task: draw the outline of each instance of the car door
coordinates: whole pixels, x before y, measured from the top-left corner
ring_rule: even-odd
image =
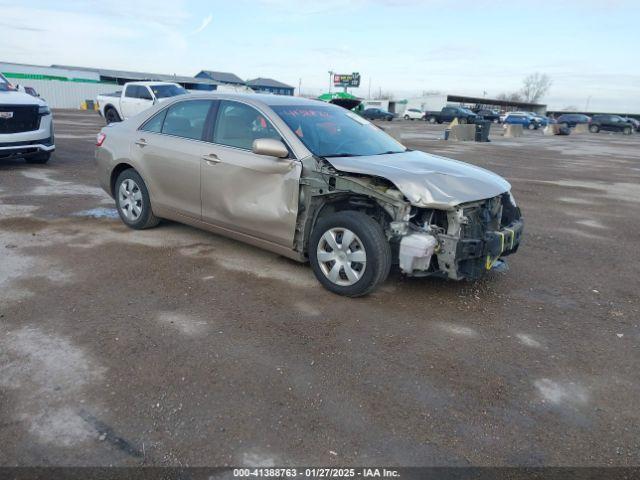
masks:
[[[146,86],[138,85],[127,85],[125,89],[124,95],[121,100],[121,109],[124,119],[134,116],[152,106],[153,104],[153,98],[150,92]]]
[[[299,180],[301,173],[301,163],[294,159],[286,160],[254,154],[252,150],[253,141],[260,138],[274,138],[282,141],[282,137],[265,114],[243,102],[222,100],[219,106],[216,119],[210,158],[201,161],[202,183],[202,208],[203,220],[216,226],[256,237],[289,247],[293,246],[298,209],[299,189]],[[290,169],[283,173],[269,173],[270,167],[277,161],[290,161]]]
[[[201,219],[202,210],[201,199],[201,162],[204,156],[210,154],[210,144],[206,141],[210,139],[213,121],[214,100],[187,100],[174,103],[161,111],[149,120],[138,130],[131,154],[134,161],[145,181],[153,204],[191,218]]]

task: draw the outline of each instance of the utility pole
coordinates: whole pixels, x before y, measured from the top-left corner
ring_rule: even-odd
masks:
[[[299,79],[298,96],[302,97],[301,86],[302,80],[300,77]]]
[[[330,70],[328,71],[329,75],[329,93],[331,93],[331,91],[333,80],[333,76],[334,72]]]
[[[371,99],[371,77],[369,78],[368,95],[368,99]]]
[[[585,112],[587,112],[589,111],[589,107],[590,101],[592,97],[593,96],[589,95],[586,102],[585,108]]]

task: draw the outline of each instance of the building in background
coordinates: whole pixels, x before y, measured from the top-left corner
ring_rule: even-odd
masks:
[[[238,86],[242,86],[246,85],[246,82],[236,75],[232,73],[228,72],[220,72],[208,70],[203,70],[195,75],[195,78],[203,79],[207,79],[221,84]]]
[[[295,88],[291,86],[270,78],[258,78],[251,80],[249,80],[245,83],[257,93],[265,93],[290,96],[293,96]]]

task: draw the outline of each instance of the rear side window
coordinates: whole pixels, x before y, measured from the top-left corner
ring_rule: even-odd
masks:
[[[125,90],[125,97],[132,98],[137,98],[138,94],[138,86],[136,85],[128,85]]]
[[[269,121],[257,110],[252,107],[242,103],[229,101],[222,101],[219,108],[214,135],[214,143],[225,145],[248,150],[252,149],[253,141],[257,139],[270,138],[281,140],[281,137]]]
[[[186,138],[198,140],[205,140],[205,127],[208,115],[213,103],[211,100],[195,100],[191,101],[185,101],[177,103],[168,108],[164,120],[161,132],[165,134]]]
[[[161,133],[165,117],[167,113],[167,108],[158,113],[142,125],[140,130],[154,133]]]

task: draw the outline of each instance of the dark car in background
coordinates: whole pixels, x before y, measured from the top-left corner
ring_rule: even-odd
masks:
[[[479,110],[474,110],[475,113],[480,116],[485,120],[490,121],[494,123],[499,123],[500,119],[500,113],[498,110],[484,109],[477,109]]]
[[[629,135],[633,132],[633,126],[622,117],[618,115],[608,115],[593,115],[589,128],[590,132],[597,133],[600,131],[605,131],[620,132]]]
[[[383,109],[377,108],[368,108],[361,112],[361,116],[367,119],[372,120],[381,120],[392,121],[396,115]]]
[[[626,122],[630,123],[635,131],[640,132],[640,121],[634,118],[630,117],[622,117]]]
[[[557,123],[564,126],[570,127],[574,127],[578,124],[589,124],[591,120],[589,116],[581,114],[564,114],[557,118]]]
[[[457,118],[459,123],[463,124],[470,123],[474,123],[479,116],[467,108],[459,107],[445,107],[439,112],[426,112],[424,119],[430,123],[436,123],[440,124],[444,122],[450,122]]]

